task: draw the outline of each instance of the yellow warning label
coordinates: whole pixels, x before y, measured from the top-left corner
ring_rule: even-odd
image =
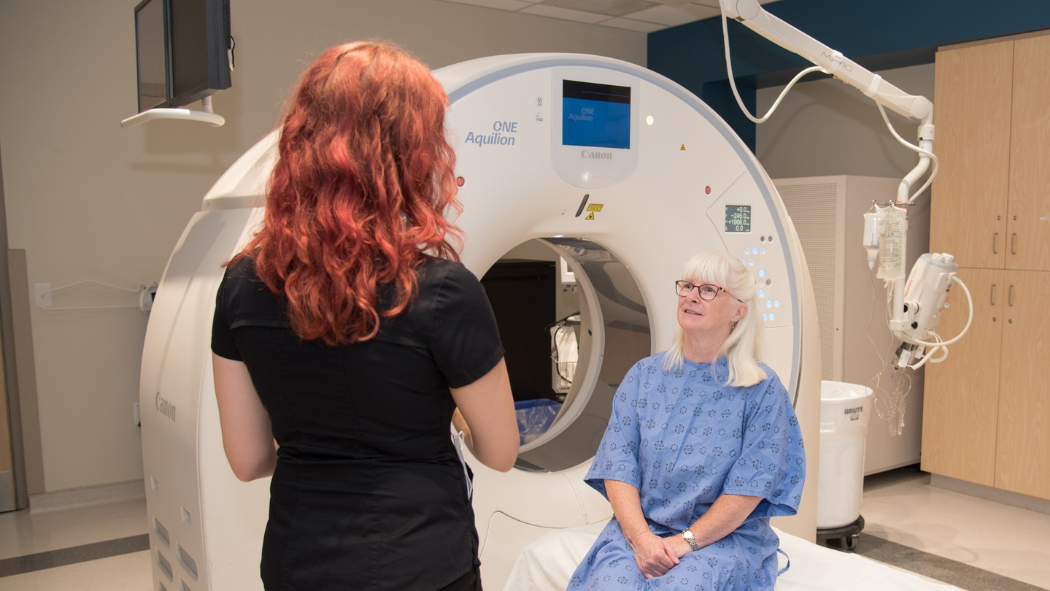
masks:
[[[685,144],[682,144],[680,150],[681,151],[685,151],[686,149],[684,145]]]
[[[603,205],[603,204],[594,203],[587,205],[587,211],[598,212],[602,211]]]
[[[589,220],[594,220],[595,218],[595,217],[594,213],[591,213],[584,219]]]

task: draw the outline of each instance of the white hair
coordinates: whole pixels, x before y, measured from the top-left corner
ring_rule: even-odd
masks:
[[[759,383],[768,377],[756,360],[762,353],[761,325],[757,320],[758,313],[757,286],[755,279],[739,260],[720,252],[702,252],[691,258],[683,268],[682,279],[696,285],[710,283],[723,287],[727,292],[747,304],[747,312],[737,323],[717,353],[716,359],[726,357],[729,371],[726,385],[749,386]],[[679,370],[683,364],[686,334],[680,325],[676,330],[674,341],[664,357],[663,366],[665,370]]]

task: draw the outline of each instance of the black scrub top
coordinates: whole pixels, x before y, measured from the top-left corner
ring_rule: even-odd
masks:
[[[302,341],[290,330],[285,311],[288,301],[271,293],[256,275],[253,261],[247,256],[228,268],[217,294],[211,349],[222,357],[245,362],[260,399],[268,411],[279,450],[262,553],[261,574],[266,589],[389,589],[428,591],[441,588],[478,566],[478,540],[471,506],[466,494],[466,477],[450,437],[450,422],[455,405],[448,389],[470,385],[496,366],[504,355],[491,307],[477,278],[460,263],[430,257],[418,270],[419,296],[410,308],[394,318],[381,318],[379,335],[370,340],[340,347]]]

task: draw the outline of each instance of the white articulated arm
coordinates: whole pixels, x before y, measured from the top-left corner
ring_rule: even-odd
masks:
[[[877,104],[887,126],[898,141],[919,155],[919,162],[901,181],[892,208],[898,211],[907,207],[930,185],[938,170],[938,160],[932,151],[934,138],[933,105],[927,98],[906,93],[833,49],[811,37],[763,9],[757,0],[720,0],[723,17],[723,32],[727,35],[725,18],[733,18],[765,38],[807,59],[817,66],[803,71],[786,87],[784,93],[802,76],[811,71],[818,69],[858,89]],[[944,282],[940,290],[930,291],[943,299],[939,303],[909,301],[903,273],[893,270],[884,276],[890,295],[889,329],[904,343],[896,355],[899,367],[918,367],[926,361],[920,350],[921,364],[908,365],[917,347],[933,346],[935,352],[950,342],[931,342],[928,334],[940,340],[934,331],[952,282],[958,282],[954,270],[937,276]],[[885,113],[886,109],[920,121],[917,146],[907,142],[897,134]],[[758,120],[747,113],[733,83],[728,39],[725,39],[727,67],[734,93],[749,119],[757,123],[765,122],[769,114]],[[880,223],[871,225],[865,243],[866,249],[879,248]],[[894,242],[896,253],[890,258],[900,264],[905,260],[905,236],[897,236]],[[912,188],[929,170],[932,161],[934,170],[924,185],[917,190]],[[906,234],[906,218],[897,232]],[[779,97],[770,110],[770,115],[780,101]],[[935,255],[951,261],[951,255]],[[873,266],[874,256],[869,256],[869,266]],[[955,343],[965,332],[964,332],[950,341]],[[942,356],[933,362],[944,360]],[[869,222],[876,221],[873,215]]]
[[[882,111],[886,123],[898,141],[918,153],[920,157],[918,164],[901,182],[896,199],[898,203],[912,202],[929,184],[933,177],[919,190],[913,192],[912,187],[929,169],[930,160],[934,159],[936,175],[936,160],[932,153],[932,142],[934,138],[933,105],[927,98],[907,93],[846,57],[839,51],[833,49],[766,11],[756,0],[720,0],[724,17],[733,18],[767,39],[810,61],[827,73],[859,90],[878,104],[881,111],[884,107],[904,116],[922,121],[918,131],[919,146],[913,145],[900,138]],[[727,67],[731,67],[728,60],[728,40],[726,40],[727,54]]]
[[[908,94],[852,61],[841,53],[816,40],[763,9],[757,0],[721,0],[726,16],[735,19],[772,42],[795,53],[821,67],[828,73],[859,90],[879,104],[904,116],[927,122],[932,121],[932,103],[924,97]],[[925,136],[920,129],[920,137],[927,140]]]

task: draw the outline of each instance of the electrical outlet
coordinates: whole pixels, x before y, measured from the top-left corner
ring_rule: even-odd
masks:
[[[48,308],[52,306],[52,297],[51,290],[52,288],[50,283],[34,283],[35,291],[35,303],[41,307]]]
[[[135,425],[141,427],[140,406],[140,402],[133,402],[133,419]]]

